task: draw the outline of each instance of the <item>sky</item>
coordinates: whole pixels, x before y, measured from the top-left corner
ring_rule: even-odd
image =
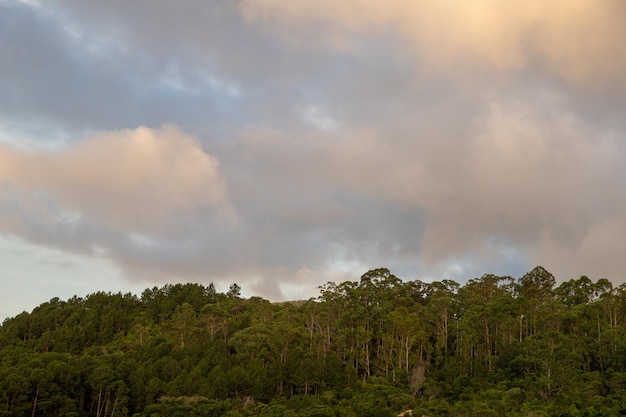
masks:
[[[238,282],[244,296],[260,296],[274,301],[314,297],[323,283],[356,280],[369,269],[385,267],[402,279],[466,281],[487,273],[517,277],[541,264],[561,282],[587,274],[591,279],[608,278],[616,285],[626,282],[626,125],[626,4],[620,0],[554,0],[550,1],[448,0],[192,0],[166,1],[0,0],[0,320],[32,309],[46,300],[103,291],[140,293],[146,288],[181,282],[214,283],[221,292]]]

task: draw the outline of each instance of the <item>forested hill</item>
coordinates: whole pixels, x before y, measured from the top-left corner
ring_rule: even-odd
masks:
[[[369,270],[358,282],[329,283],[320,288],[319,298],[297,303],[273,303],[257,297],[242,299],[235,283],[226,294],[216,292],[213,285],[179,284],[144,290],[140,297],[129,294],[96,293],[63,301],[54,299],[4,322],[0,328],[0,416],[315,416],[392,416],[409,409],[416,416],[613,416],[626,414],[626,288],[602,279],[594,282],[585,276],[557,285],[553,276],[540,266],[517,279],[488,275],[460,284],[449,280],[427,283],[418,280],[403,282],[385,269]]]

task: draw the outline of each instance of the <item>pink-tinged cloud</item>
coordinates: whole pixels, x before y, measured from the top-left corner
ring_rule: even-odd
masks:
[[[464,2],[452,0],[401,0],[392,2],[379,0],[305,0],[294,2],[278,0],[242,0],[239,9],[248,22],[261,25],[271,32],[283,37],[286,42],[302,43],[322,49],[330,48],[343,52],[359,54],[368,49],[362,38],[369,34],[390,34],[396,38],[395,46],[401,54],[416,54],[420,66],[439,72],[461,74],[468,71],[489,69],[502,70],[519,70],[529,66],[534,60],[541,66],[547,66],[563,78],[584,83],[606,83],[606,77],[626,88],[626,56],[620,53],[622,41],[626,36],[626,7],[622,1],[612,0],[600,2],[589,0],[543,2],[483,0]]]
[[[62,149],[41,149],[19,150],[7,145],[0,145],[0,195],[6,199],[12,198],[23,214],[28,213],[29,207],[40,206],[44,200],[69,216],[83,218],[108,229],[143,232],[160,232],[175,224],[179,217],[190,216],[198,212],[217,212],[232,217],[234,213],[229,201],[226,184],[219,171],[218,160],[204,152],[197,140],[170,126],[159,129],[141,128],[100,133]]]

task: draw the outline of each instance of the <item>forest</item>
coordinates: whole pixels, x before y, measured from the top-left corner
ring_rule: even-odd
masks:
[[[274,303],[259,297],[243,298],[236,283],[225,293],[217,292],[214,285],[170,284],[145,290],[141,295],[99,292],[66,300],[55,298],[3,322],[0,328],[0,416],[91,416],[95,417],[222,416],[279,416],[320,417],[409,416],[573,416],[626,416],[626,285],[616,286],[604,278],[594,282],[586,276],[557,284],[553,275],[540,265],[518,278],[490,275],[468,280],[464,285],[448,280],[430,282],[400,279],[384,268],[367,271],[359,280],[325,284],[319,288],[319,296],[308,300]]]

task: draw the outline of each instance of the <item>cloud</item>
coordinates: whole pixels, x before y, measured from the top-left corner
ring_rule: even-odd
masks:
[[[310,132],[296,139],[276,130],[249,131],[236,142],[231,154],[225,152],[224,157],[231,161],[237,155],[254,174],[254,178],[233,176],[234,195],[248,216],[259,215],[239,192],[253,192],[256,210],[274,214],[272,233],[283,238],[314,235],[328,251],[289,244],[298,254],[307,253],[312,264],[333,258],[333,251],[346,263],[375,266],[391,263],[411,274],[452,274],[459,279],[466,279],[469,270],[481,275],[487,266],[513,275],[534,264],[545,264],[566,280],[576,273],[567,257],[579,259],[575,262],[581,270],[609,271],[595,251],[604,246],[609,247],[617,236],[607,224],[621,224],[626,195],[616,180],[625,176],[622,160],[624,149],[613,128],[590,125],[576,115],[562,95],[546,92],[529,100],[498,96],[453,138],[439,137],[447,120],[417,121],[413,129],[419,136],[383,136],[383,131],[363,129],[335,132]],[[550,257],[548,247],[560,248],[564,253]],[[612,269],[611,278],[619,280],[618,269]]]
[[[484,0],[462,3],[451,1],[304,0],[295,2],[271,0],[156,2],[150,0],[97,2],[54,0],[43,2],[0,1],[0,142],[0,231],[44,247],[105,258],[124,271],[129,282],[213,281],[225,288],[235,281],[254,293],[274,299],[314,292],[322,281],[353,278],[371,268],[386,266],[403,278],[464,279],[490,272],[518,276],[540,263],[562,280],[574,274],[604,274],[618,283],[625,266],[614,248],[620,246],[626,210],[624,147],[623,143],[626,63],[620,43],[624,36],[624,6],[618,1],[529,2]]]
[[[84,11],[79,3],[75,9],[52,2],[41,2],[34,6],[21,2],[0,2],[0,91],[5,99],[0,102],[0,125],[9,126],[18,134],[47,142],[54,136],[66,142],[78,140],[93,132],[146,126],[155,127],[174,122],[188,132],[214,135],[221,134],[228,128],[229,110],[238,103],[239,86],[231,77],[211,64],[211,47],[205,50],[189,45],[190,51],[167,42],[168,35],[159,34],[163,27],[153,26],[154,33],[141,33],[142,26],[132,19],[124,22],[122,18],[137,17],[128,10],[133,5],[108,5],[99,11],[96,4]],[[214,34],[197,35],[198,39],[219,39],[227,37],[212,25],[206,25],[218,31]],[[171,17],[172,10],[166,7],[163,18]],[[178,39],[183,44],[188,42],[184,39]],[[141,8],[132,12],[141,13]]]
[[[626,59],[619,53],[621,40],[626,34],[626,30],[621,23],[626,16],[626,7],[618,0],[599,3],[592,1],[557,2],[534,4],[519,0],[503,3],[493,0],[484,0],[460,3],[452,0],[434,2],[406,0],[391,3],[377,0],[353,0],[340,2],[307,0],[294,3],[275,0],[242,0],[239,6],[243,16],[250,22],[258,23],[290,42],[312,44],[317,43],[320,48],[330,47],[348,53],[362,53],[368,40],[367,33],[392,33],[399,38],[400,51],[415,54],[421,65],[446,73],[471,70],[500,70],[517,71],[530,65],[535,61],[552,69],[558,75],[572,81],[608,85],[606,77],[619,84],[622,89],[626,86]]]
[[[5,201],[12,200],[19,212],[28,213],[33,205],[45,203],[76,219],[84,218],[98,225],[120,231],[163,232],[177,222],[177,217],[193,216],[200,212],[232,212],[224,179],[220,174],[217,160],[204,152],[197,141],[170,125],[157,130],[146,128],[101,133],[58,150],[18,150],[6,145],[0,145],[0,180]],[[15,220],[19,217],[14,211]]]

